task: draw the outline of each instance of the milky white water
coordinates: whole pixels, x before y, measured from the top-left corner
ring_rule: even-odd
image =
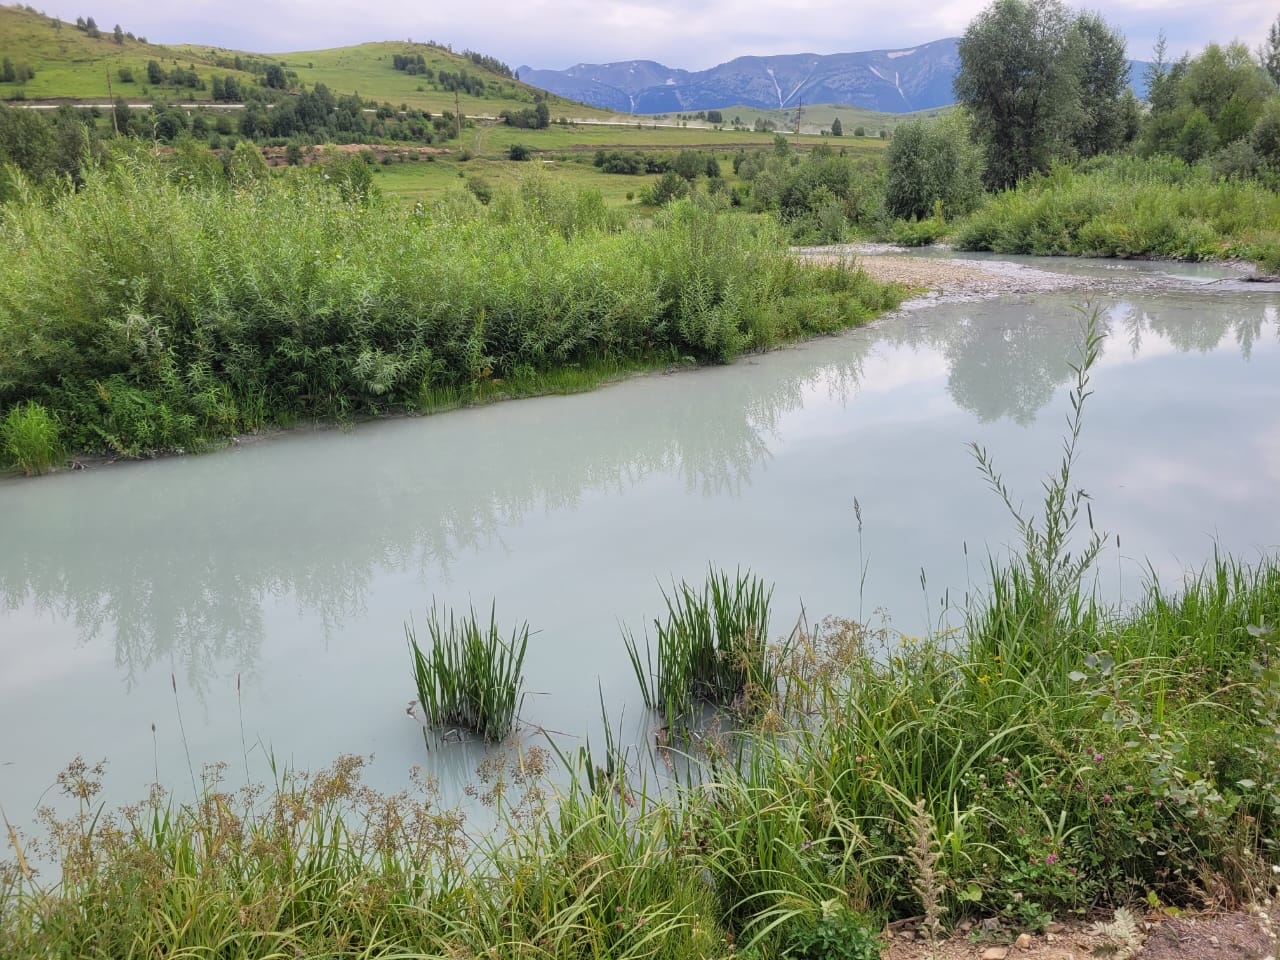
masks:
[[[983,588],[987,554],[1005,551],[1013,525],[972,464],[968,441],[987,447],[1016,496],[1035,506],[1042,477],[1057,466],[1079,326],[1078,293],[1049,293],[1030,298],[932,305],[885,318],[864,329],[715,368],[636,378],[588,394],[520,401],[436,416],[362,424],[354,430],[301,430],[207,455],[107,466],[34,480],[0,480],[0,804],[11,821],[27,822],[69,758],[108,759],[108,800],[134,800],[156,778],[182,793],[207,761],[230,761],[233,781],[269,775],[267,760],[316,768],[344,752],[377,755],[369,779],[397,790],[415,762],[449,779],[467,776],[477,752],[467,747],[428,752],[404,709],[413,692],[403,625],[438,604],[496,606],[500,621],[531,623],[524,719],[571,747],[598,726],[600,691],[612,715],[645,727],[619,625],[637,630],[664,610],[659,583],[702,577],[708,565],[749,567],[774,583],[774,633],[784,633],[799,611],[870,618],[883,609],[905,634],[925,632]],[[1280,549],[1280,292],[1237,284],[1192,287],[1196,273],[1170,266],[1182,279],[1102,295],[1109,336],[1093,378],[1077,479],[1092,495],[1097,524],[1121,536],[1098,564],[1098,588],[1108,600],[1135,595],[1148,566],[1172,582],[1220,549],[1246,560]],[[1101,277],[1109,265],[1071,262],[1070,270]]]

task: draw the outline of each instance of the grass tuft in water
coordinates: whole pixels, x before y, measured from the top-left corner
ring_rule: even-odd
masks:
[[[647,707],[665,710],[669,720],[689,717],[698,701],[729,708],[745,715],[753,715],[774,692],[775,678],[768,654],[769,604],[773,589],[757,576],[739,570],[733,576],[710,569],[705,584],[700,590],[683,581],[663,596],[667,606],[666,621],[654,620],[657,637],[656,671],[647,639],[643,659],[635,639],[629,632],[623,637]]]
[[[413,624],[406,624],[406,636],[411,654],[416,687],[427,724],[437,728],[459,727],[475,732],[491,743],[501,741],[510,733],[518,715],[523,664],[530,630],[526,621],[514,629],[509,640],[504,639],[497,625],[493,606],[487,627],[480,622],[473,607],[466,616],[456,617],[451,610],[445,620],[433,605],[427,623],[431,644],[426,652],[420,647]]]

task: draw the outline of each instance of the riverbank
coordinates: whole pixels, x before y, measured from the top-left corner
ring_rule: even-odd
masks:
[[[636,228],[606,209],[598,194],[576,192],[538,176],[485,206],[466,192],[415,211],[370,196],[339,170],[301,170],[284,179],[201,180],[201,172],[140,157],[90,172],[81,191],[10,202],[0,223],[0,239],[25,255],[0,263],[0,448],[25,472],[42,472],[71,451],[104,451],[121,458],[192,449],[265,427],[312,419],[343,421],[398,410],[430,409],[486,394],[572,380],[585,369],[723,362],[746,352],[859,324],[898,304],[900,291],[843,268],[801,265],[789,255],[774,224],[726,214],[705,198],[676,203]]]

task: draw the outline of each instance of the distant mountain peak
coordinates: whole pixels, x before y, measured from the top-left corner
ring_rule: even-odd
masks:
[[[626,113],[662,113],[714,109],[738,105],[772,109],[803,103],[840,103],[886,112],[902,112],[939,107],[953,102],[952,80],[959,63],[956,37],[905,48],[825,55],[806,53],[765,56],[743,56],[703,71],[685,71],[647,59],[600,64],[580,63],[564,71],[519,67],[519,77],[525,82],[567,98]]]

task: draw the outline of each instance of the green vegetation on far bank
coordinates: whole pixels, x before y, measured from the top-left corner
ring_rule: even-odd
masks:
[[[1280,675],[1275,648],[1280,617],[1280,561],[1266,558],[1250,569],[1221,557],[1171,592],[1153,582],[1125,613],[1100,609],[1085,589],[1103,537],[1091,537],[1078,557],[1070,545],[1085,502],[1071,480],[1097,340],[1090,326],[1072,397],[1074,410],[1060,468],[1047,478],[1041,513],[1023,514],[985,451],[975,450],[981,472],[1014,514],[1023,542],[1008,563],[991,565],[991,595],[967,614],[961,630],[917,639],[838,618],[801,626],[767,653],[770,681],[752,691],[751,710],[726,713],[688,739],[652,712],[657,744],[635,751],[609,735],[603,748],[548,748],[527,738],[486,759],[470,792],[489,808],[475,822],[416,777],[413,790],[386,796],[359,783],[363,759],[349,756],[314,774],[286,772],[272,786],[232,791],[213,767],[199,798],[179,804],[159,790],[138,805],[107,812],[98,801],[104,770],[76,759],[58,780],[75,812],[45,817],[43,855],[60,871],[56,883],[32,875],[31,839],[11,826],[0,872],[0,953],[15,960],[72,954],[117,957],[212,953],[237,958],[292,956],[567,958],[877,958],[884,923],[910,919],[927,937],[977,915],[1019,931],[1134,903],[1159,912],[1266,895],[1280,824]]]
[[[1152,257],[1191,260],[1238,258],[1257,262],[1266,273],[1280,273],[1280,199],[1275,190],[1255,181],[1217,177],[1208,162],[1193,166],[1175,158],[1163,157],[1146,160],[1120,157],[1103,159],[1078,166],[1062,166],[989,199],[979,210],[950,229],[958,248],[1003,253],[1108,257]]]
[[[728,216],[725,203],[701,193],[634,227],[593,193],[573,191],[543,176],[529,176],[517,190],[495,192],[486,208],[464,189],[433,205],[407,208],[370,193],[368,167],[357,158],[342,158],[282,177],[268,175],[255,151],[242,144],[227,174],[197,151],[163,164],[143,155],[87,170],[83,186],[45,198],[20,183],[0,218],[0,243],[17,255],[0,263],[0,419],[16,408],[45,411],[58,425],[57,444],[71,450],[102,450],[121,455],[189,448],[270,423],[312,417],[340,418],[437,406],[444,397],[487,396],[500,381],[529,384],[563,369],[726,361],[740,353],[862,322],[898,302],[896,292],[844,268],[812,268],[795,262],[771,222]]]

